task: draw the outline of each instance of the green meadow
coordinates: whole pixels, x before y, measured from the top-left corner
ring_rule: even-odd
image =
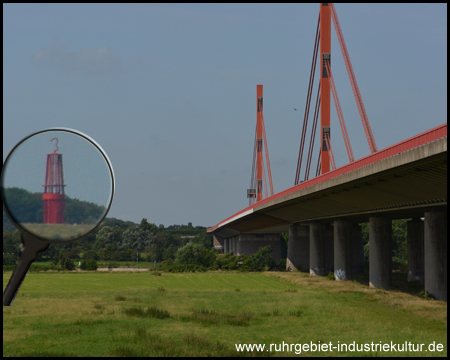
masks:
[[[66,241],[81,237],[86,234],[94,228],[98,224],[53,224],[31,223],[23,223],[22,226],[31,233],[38,235],[43,238],[52,240],[57,241]]]
[[[270,272],[262,273],[213,272],[176,274],[152,271],[143,273],[111,272],[49,272],[28,274],[12,306],[3,308],[3,356],[324,356],[447,356],[447,303],[440,301],[427,300],[402,292],[373,289],[356,282],[338,282],[301,273]],[[400,343],[425,344],[423,352],[385,352],[381,351],[359,352],[317,352],[266,351],[273,344],[295,344],[354,343]],[[266,344],[263,352],[237,352],[235,344]],[[437,352],[424,351],[433,342],[443,345],[443,351]],[[7,284],[11,273],[3,273],[3,288]]]

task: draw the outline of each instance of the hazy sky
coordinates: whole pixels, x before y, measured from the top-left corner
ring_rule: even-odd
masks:
[[[33,132],[52,127],[67,127],[81,131],[96,140],[106,152],[112,164],[116,178],[116,192],[109,216],[139,222],[144,217],[157,225],[188,224],[212,226],[247,206],[246,190],[250,184],[256,114],[256,84],[264,85],[264,115],[274,188],[278,192],[292,186],[294,182],[319,6],[315,4],[182,4],[3,4],[3,160],[18,141]],[[337,4],[336,9],[378,150],[447,122],[447,4]],[[340,49],[333,27],[332,34],[332,70],[353,150],[356,159],[370,154]],[[335,109],[332,103],[331,127],[332,140],[337,166],[345,165],[348,161]],[[315,149],[313,165],[318,157]]]

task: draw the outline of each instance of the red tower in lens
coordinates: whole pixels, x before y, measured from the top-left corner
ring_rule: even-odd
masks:
[[[46,174],[43,197],[43,222],[47,224],[59,224],[64,223],[65,204],[64,185],[62,154],[58,154],[58,139],[54,137],[51,141],[56,140],[56,149],[51,153],[47,155]]]

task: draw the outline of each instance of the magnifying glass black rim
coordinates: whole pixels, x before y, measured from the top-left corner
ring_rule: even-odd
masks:
[[[114,174],[112,166],[106,154],[99,144],[98,144],[91,138],[87,135],[79,131],[68,128],[51,128],[32,133],[24,138],[14,146],[14,148],[10,151],[3,164],[1,176],[1,195],[4,211],[9,219],[15,227],[24,232],[41,240],[55,244],[60,244],[72,242],[80,239],[86,236],[98,228],[105,218],[109,211],[113,200],[115,187],[114,180]],[[83,235],[73,239],[67,240],[54,240],[39,236],[29,231],[18,223],[9,212],[8,208],[6,205],[4,190],[5,190],[4,183],[4,177],[5,175],[4,170],[9,159],[14,151],[24,142],[28,139],[36,135],[47,132],[51,132],[52,131],[65,131],[82,137],[96,147],[102,155],[108,166],[112,182],[111,183],[111,187],[112,185],[110,200],[106,210],[100,221],[98,221],[97,225]]]

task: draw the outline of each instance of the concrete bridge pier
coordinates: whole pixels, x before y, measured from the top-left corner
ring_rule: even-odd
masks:
[[[244,255],[249,256],[256,253],[260,248],[265,247],[270,245],[272,248],[272,259],[277,263],[281,258],[281,243],[279,234],[241,234],[235,238],[237,238],[237,247],[236,249],[237,255]]]
[[[392,220],[387,218],[377,216],[369,218],[369,285],[370,287],[390,289],[392,285]]]
[[[352,253],[353,275],[364,272],[364,262],[365,264],[364,254],[362,228],[359,224],[352,224],[352,250],[351,248]]]
[[[407,262],[408,266],[407,273],[407,281],[424,281],[424,222],[420,218],[416,218],[412,220],[407,222]]]
[[[227,238],[225,239],[224,240],[224,254],[227,254],[229,251],[229,239]]]
[[[228,239],[226,239],[222,237],[217,235],[213,235],[213,246],[216,248],[222,248],[225,254],[225,244],[227,240]]]
[[[310,249],[309,226],[305,225],[296,224],[292,224],[289,228],[289,237],[287,253],[286,266],[286,271],[292,271],[296,269],[305,271],[309,271],[310,265]]]
[[[334,274],[336,280],[349,280],[353,279],[353,253],[352,249],[353,241],[352,233],[353,227],[351,222],[347,220],[334,220]]]
[[[310,275],[320,275],[325,276],[331,271],[333,271],[334,254],[333,231],[331,227],[327,224],[317,222],[310,224]]]
[[[425,212],[424,237],[425,257],[425,292],[432,295],[439,300],[447,301],[447,211],[432,211],[430,212]]]

